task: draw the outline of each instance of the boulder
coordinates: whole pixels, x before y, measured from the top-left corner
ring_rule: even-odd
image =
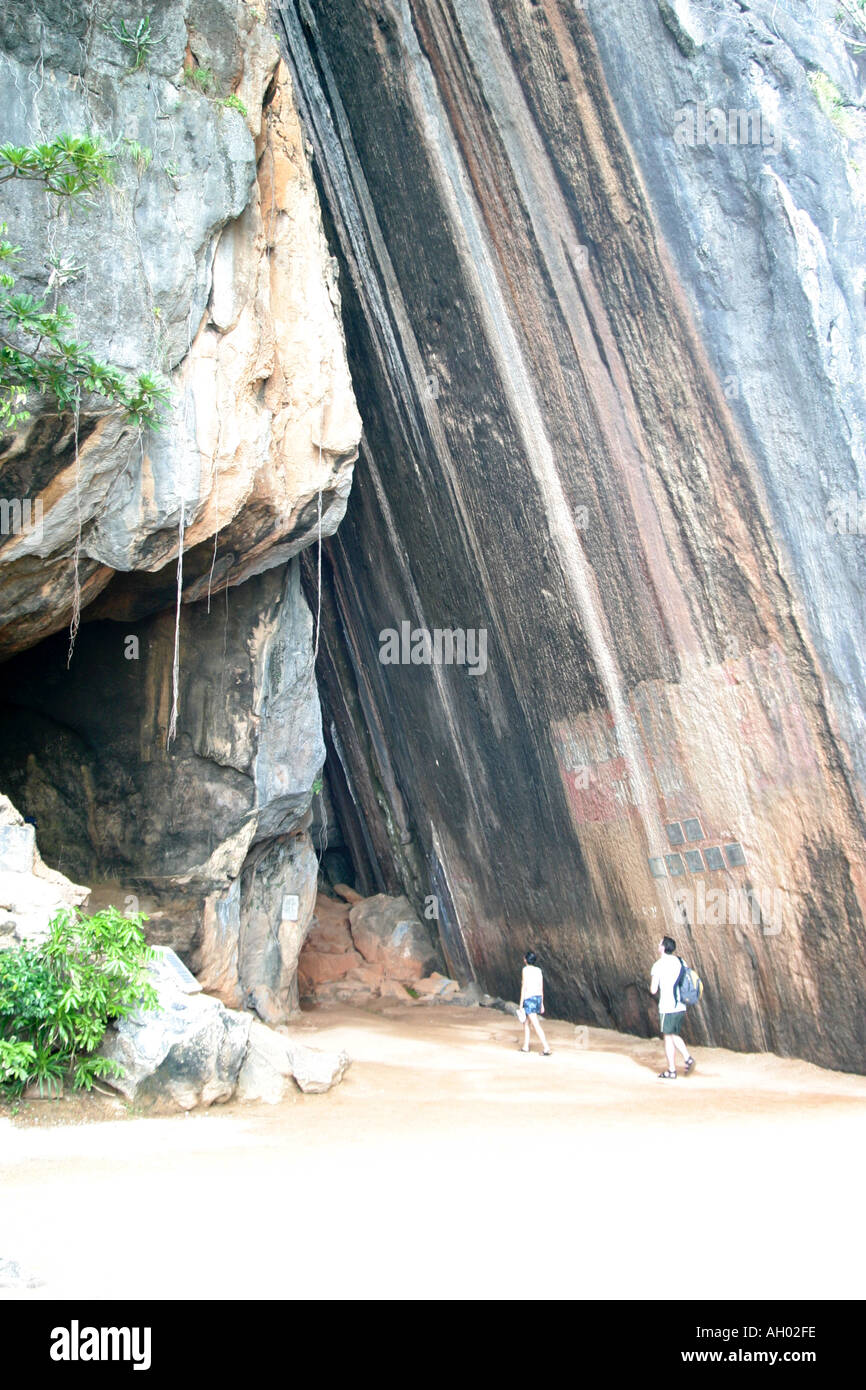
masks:
[[[124,1076],[111,1080],[111,1084],[136,1106],[165,1110],[185,1110],[227,1101],[233,1097],[246,1053],[252,1019],[250,1015],[227,1009],[218,999],[202,993],[187,994],[163,972],[157,978],[159,1005],[156,1011],[138,1011],[111,1026],[101,1049],[103,1055],[116,1061],[124,1068]]]
[[[344,1050],[336,1053],[314,1049],[289,1037],[287,1042],[292,1075],[297,1085],[303,1092],[317,1094],[324,1093],[341,1081],[350,1063],[350,1058]]]
[[[314,988],[319,985],[344,978],[351,971],[364,964],[363,959],[357,951],[351,950],[343,954],[324,953],[314,950],[305,950],[301,956],[299,964],[299,975],[302,988]]]
[[[413,996],[409,994],[407,989],[401,982],[391,979],[386,979],[381,986],[380,993],[382,998],[391,998],[403,1003],[416,1003],[417,1001]]]
[[[466,1007],[483,1006],[484,999],[489,998],[475,981],[471,981],[466,985],[462,986],[458,991],[450,995],[449,1002]]]
[[[418,980],[412,985],[418,994],[435,997],[448,998],[457,994],[460,989],[458,982],[443,975],[438,972],[433,972],[430,976]]]
[[[384,973],[381,966],[362,964],[351,971],[348,977],[349,980],[363,984],[365,987],[378,994],[384,978]]]
[[[355,1004],[362,1004],[374,997],[370,986],[362,981],[346,977],[346,978],[329,982],[318,987],[315,992],[316,1002],[343,1002]]]
[[[338,883],[334,885],[334,892],[336,893],[348,903],[353,905],[364,901],[363,896],[351,887],[343,883]]]
[[[13,947],[24,941],[38,942],[45,938],[52,917],[62,908],[82,905],[89,896],[90,888],[72,883],[62,874],[49,868],[43,863],[37,846],[34,826],[26,822],[7,796],[0,794],[0,949]]]
[[[292,1068],[289,1042],[284,1036],[254,1019],[251,1025],[247,1051],[238,1079],[237,1098],[243,1101],[263,1101],[274,1104],[282,1101],[292,1088]]]
[[[321,952],[343,953],[354,949],[349,927],[349,906],[345,903],[338,903],[320,893],[316,899],[313,921],[304,947]]]
[[[368,963],[381,965],[387,977],[406,982],[419,980],[442,963],[436,946],[427,930],[420,921],[406,898],[379,894],[353,905],[350,911],[350,925],[354,945]]]

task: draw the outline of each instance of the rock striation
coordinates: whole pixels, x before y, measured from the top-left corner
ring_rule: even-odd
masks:
[[[866,646],[861,639],[864,580],[864,140],[862,59],[843,40],[835,0],[317,0],[278,0],[270,21],[243,0],[152,0],[153,48],[135,71],[116,28],[126,6],[35,2],[0,15],[0,85],[10,141],[88,128],[117,144],[117,183],[89,208],[56,207],[34,186],[4,183],[4,216],[21,247],[20,286],[38,292],[61,266],[66,297],[95,352],[128,371],[162,370],[173,389],[163,430],[145,434],[90,399],[73,418],[40,407],[26,427],[0,440],[0,655],[4,655],[0,781],[56,870],[148,911],[153,939],[175,945],[223,1007],[281,1024],[298,1006],[296,967],[316,995],[420,994],[513,999],[524,949],[539,950],[552,1015],[642,1033],[655,1026],[645,984],[661,933],[672,933],[707,985],[692,1039],[861,1070],[866,1049]],[[353,884],[363,898],[309,942],[321,856],[324,882]],[[441,960],[416,941],[403,959],[400,929],[436,920]],[[265,1057],[251,1087],[278,1088],[286,1074]]]
[[[644,1033],[654,1026],[645,983],[662,932],[672,933],[708,983],[693,1038],[860,1070],[866,1050],[863,559],[852,509],[864,487],[863,292],[862,66],[843,41],[832,3],[525,0],[322,1],[315,6],[279,4],[284,42],[348,284],[345,307],[352,373],[366,428],[352,508],[327,550],[321,674],[328,736],[344,786],[344,835],[376,888],[434,903],[450,974],[512,998],[524,948],[534,944],[545,965],[552,1014]],[[446,659],[430,659],[435,635],[463,638]],[[383,642],[407,628],[400,656]]]

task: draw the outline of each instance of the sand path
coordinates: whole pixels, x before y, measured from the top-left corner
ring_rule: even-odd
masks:
[[[582,1297],[659,1297],[659,1265],[678,1261],[686,1297],[864,1297],[862,1175],[866,1119],[866,1080],[771,1056],[698,1049],[695,1075],[662,1084],[660,1044],[563,1023],[547,1024],[555,1056],[519,1055],[515,1020],[490,1010],[398,1005],[378,1014],[340,1007],[307,1014],[299,1028],[311,1045],[346,1048],[355,1060],[343,1084],[327,1096],[294,1096],[277,1107],[232,1105],[169,1118],[128,1117],[83,1124],[58,1123],[65,1102],[41,1102],[57,1119],[34,1126],[0,1118],[0,1257],[17,1260],[46,1282],[28,1293],[0,1291],[5,1298]],[[678,1212],[694,1226],[694,1246],[675,1232]],[[122,1212],[130,1212],[130,1243],[121,1240]]]

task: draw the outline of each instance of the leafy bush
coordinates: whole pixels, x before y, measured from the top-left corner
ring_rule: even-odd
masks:
[[[118,1063],[94,1055],[111,1020],[125,1018],[134,1010],[156,1008],[157,995],[145,968],[154,955],[146,943],[140,924],[146,919],[139,913],[125,919],[114,907],[90,917],[70,908],[55,915],[44,944],[0,952],[0,1087],[17,1094],[33,1081],[43,1090],[69,1075],[74,1088],[91,1089],[95,1077],[123,1075]]]
[[[245,119],[247,116],[247,110],[244,104],[236,94],[232,93],[228,97],[221,99],[219,103],[222,107],[237,110]]]
[[[34,146],[16,146],[10,143],[0,146],[0,184],[15,177],[42,182],[47,191],[63,197],[73,197],[88,191],[98,185],[112,182],[111,151],[96,137],[61,134],[49,142]]]

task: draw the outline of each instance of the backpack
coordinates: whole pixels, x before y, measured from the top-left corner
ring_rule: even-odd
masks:
[[[699,1003],[703,993],[703,984],[696,970],[687,966],[682,958],[680,957],[681,969],[674,986],[674,997],[676,1002],[691,1006]]]

